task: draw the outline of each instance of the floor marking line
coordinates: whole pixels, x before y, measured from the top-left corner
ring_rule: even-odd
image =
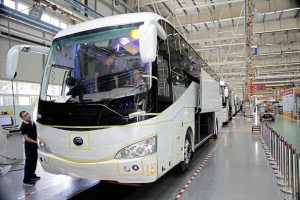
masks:
[[[175,196],[174,200],[179,200],[180,198],[188,187],[189,186],[190,186],[193,181],[198,174],[200,174],[200,170],[205,166],[206,162],[210,159],[212,154],[215,152],[217,147],[221,141],[223,141],[222,139],[220,142],[216,144],[216,145],[209,153],[210,156],[207,156],[204,160],[200,165],[198,168],[193,174],[187,182],[183,187],[176,197]]]

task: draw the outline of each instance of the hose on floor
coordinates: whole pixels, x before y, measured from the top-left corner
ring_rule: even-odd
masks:
[[[2,157],[9,160],[13,160],[15,162],[7,163],[0,163],[0,165],[25,165],[23,164],[18,163],[25,160],[26,159],[20,159],[10,158],[0,154],[0,157]]]
[[[23,168],[19,169],[11,170],[9,172],[21,171],[25,169]]]

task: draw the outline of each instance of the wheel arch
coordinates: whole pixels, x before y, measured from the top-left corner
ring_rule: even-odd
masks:
[[[193,153],[195,149],[194,134],[192,128],[189,126],[186,131],[185,137],[188,136],[190,137],[191,141],[192,145],[191,143],[192,147],[192,149]]]

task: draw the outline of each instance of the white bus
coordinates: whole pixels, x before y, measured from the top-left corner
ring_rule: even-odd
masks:
[[[174,167],[183,172],[188,169],[195,149],[211,137],[217,138],[218,131],[222,124],[222,114],[221,99],[217,77],[213,77],[208,74],[213,72],[179,33],[164,19],[155,13],[134,13],[100,18],[73,26],[58,33],[52,43],[43,77],[37,114],[37,120],[39,144],[38,153],[42,167],[48,172],[90,179],[111,180],[126,183],[142,183],[153,182]],[[13,78],[15,66],[8,66],[10,75],[8,77]],[[15,57],[9,54],[8,59]]]
[[[234,115],[233,113],[234,117],[240,110],[241,102],[240,98],[236,95],[234,95]]]
[[[233,114],[234,110],[233,112],[234,102],[233,93],[229,86],[223,81],[221,79],[220,84],[220,88],[222,97],[222,107],[223,117],[223,121],[222,121],[224,125],[227,125],[232,118]]]

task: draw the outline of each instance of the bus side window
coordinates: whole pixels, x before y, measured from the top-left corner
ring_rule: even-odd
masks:
[[[158,69],[158,96],[166,97],[170,97],[170,85],[168,80],[169,78],[169,72],[168,61],[160,55],[158,55],[157,63]]]

